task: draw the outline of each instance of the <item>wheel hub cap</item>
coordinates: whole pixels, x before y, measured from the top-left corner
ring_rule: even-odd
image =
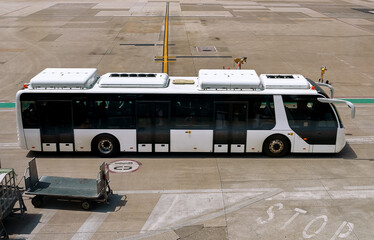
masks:
[[[108,154],[109,153],[113,150],[113,145],[111,141],[107,140],[103,140],[99,142],[98,147],[99,151],[104,154]]]
[[[269,147],[269,150],[273,153],[279,153],[283,151],[284,147],[284,145],[282,141],[278,140],[274,140],[270,143]]]

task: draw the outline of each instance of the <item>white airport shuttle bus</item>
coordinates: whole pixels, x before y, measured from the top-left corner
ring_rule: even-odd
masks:
[[[263,152],[269,156],[280,157],[290,152],[299,153],[339,153],[346,144],[343,125],[336,109],[332,103],[343,102],[350,106],[354,118],[354,106],[350,102],[329,98],[318,84],[297,74],[262,74],[258,76],[254,70],[200,70],[197,77],[171,77],[164,73],[108,73],[98,77],[97,69],[85,69],[47,68],[36,76],[17,93],[17,119],[19,143],[22,148],[34,151],[53,152],[94,152],[103,157],[111,157],[120,152],[195,152],[238,153]]]

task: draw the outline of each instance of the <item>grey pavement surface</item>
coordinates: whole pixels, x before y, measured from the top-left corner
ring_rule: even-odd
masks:
[[[356,119],[350,119],[349,109],[339,105],[338,109],[343,120],[349,144],[338,154],[290,155],[280,159],[268,158],[260,154],[239,155],[187,154],[123,154],[107,161],[130,159],[142,164],[136,172],[111,175],[111,186],[114,192],[109,205],[98,205],[92,212],[82,211],[78,203],[49,201],[43,209],[34,208],[29,198],[24,197],[28,210],[23,219],[16,215],[4,221],[11,239],[223,239],[292,239],[335,240],[342,239],[374,240],[374,104],[357,104]],[[374,98],[374,13],[374,0],[247,1],[182,0],[170,2],[170,18],[169,55],[178,57],[176,63],[169,63],[169,75],[196,76],[200,68],[235,68],[233,57],[248,57],[243,68],[254,69],[259,73],[298,73],[315,80],[319,79],[321,66],[327,66],[326,78],[334,85],[336,98]],[[0,1],[0,102],[14,102],[16,92],[35,75],[47,67],[96,67],[101,74],[112,71],[131,72],[162,72],[161,64],[154,61],[154,57],[162,55],[165,2],[141,0],[20,1]],[[36,156],[40,175],[95,178],[101,159],[89,154],[35,154],[18,148],[14,109],[0,109],[0,158],[2,166],[15,168],[22,186],[23,173],[31,157]],[[215,47],[216,51],[197,51],[198,47]]]

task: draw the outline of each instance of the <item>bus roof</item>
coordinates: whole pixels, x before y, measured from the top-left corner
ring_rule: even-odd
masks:
[[[27,91],[48,92],[67,92],[76,93],[80,92],[93,93],[129,93],[133,94],[140,93],[170,94],[174,93],[181,94],[212,94],[216,93],[223,94],[283,94],[307,94],[314,95],[318,94],[314,86],[305,78],[299,74],[261,74],[259,77],[255,70],[201,69],[197,77],[172,77],[165,73],[127,73],[119,72],[107,73],[101,76],[97,76],[97,69],[93,68],[48,68],[43,71],[31,79],[30,83],[26,89]]]

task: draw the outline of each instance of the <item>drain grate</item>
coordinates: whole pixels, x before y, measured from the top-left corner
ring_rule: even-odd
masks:
[[[215,46],[196,46],[197,52],[201,53],[202,52],[217,52],[217,50]]]

